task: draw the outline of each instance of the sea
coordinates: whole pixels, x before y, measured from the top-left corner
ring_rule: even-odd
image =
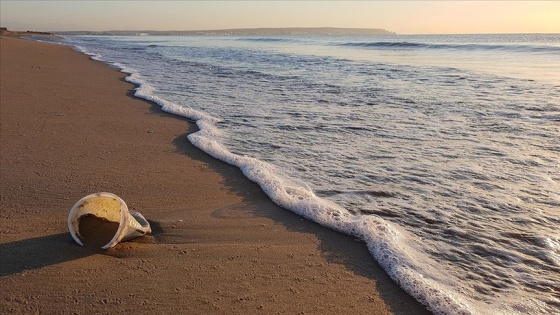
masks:
[[[126,80],[136,85],[135,96],[160,104],[163,111],[190,118],[201,130],[188,136],[189,142],[216,158],[240,168],[246,177],[258,184],[274,203],[324,226],[364,241],[372,256],[396,283],[435,314],[560,314],[560,34],[488,34],[478,35],[241,36],[66,36],[61,42],[128,73]]]

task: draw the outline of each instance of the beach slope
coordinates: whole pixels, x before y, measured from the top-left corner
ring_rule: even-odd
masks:
[[[89,314],[93,313],[156,314],[427,314],[423,307],[392,282],[370,255],[362,242],[317,225],[275,205],[236,168],[211,158],[187,142],[187,135],[196,131],[196,126],[187,120],[161,112],[159,106],[132,97],[132,85],[124,81],[124,74],[65,46],[5,37],[0,39],[1,54],[0,198],[0,314]],[[153,234],[103,251],[79,246],[71,239],[66,223],[68,213],[73,204],[84,195],[99,191],[109,191],[121,196],[130,207],[142,213],[152,224]]]

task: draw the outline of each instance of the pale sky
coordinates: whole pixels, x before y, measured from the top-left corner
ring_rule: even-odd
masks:
[[[205,30],[235,28],[278,27],[328,27],[381,28],[401,34],[525,33],[560,33],[560,1],[294,1],[124,1],[47,1],[1,0],[0,5],[0,25],[13,30],[59,31],[68,30]]]

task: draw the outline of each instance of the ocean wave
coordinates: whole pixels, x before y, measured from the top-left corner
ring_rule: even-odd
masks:
[[[414,248],[406,245],[412,237],[405,231],[378,216],[367,216],[355,215],[334,202],[318,197],[304,182],[288,177],[271,164],[254,158],[233,153],[220,142],[221,132],[216,126],[218,119],[199,111],[170,102],[155,95],[155,90],[143,79],[139,73],[118,63],[111,64],[121,68],[123,73],[128,73],[127,81],[137,85],[135,96],[151,101],[161,106],[163,111],[192,119],[200,130],[189,135],[188,140],[195,146],[215,158],[239,168],[246,177],[260,186],[268,197],[276,204],[316,223],[345,234],[357,237],[365,242],[371,254],[395,282],[435,314],[474,314],[473,307],[458,294],[453,293],[453,289],[425,276],[417,262],[422,255]]]
[[[250,42],[293,42],[297,40],[289,38],[281,37],[283,38],[277,37],[242,37],[244,38],[240,38],[236,39],[239,41]]]
[[[201,111],[165,99],[169,95],[156,90],[151,84],[158,85],[144,68],[146,79],[136,70],[119,63],[102,60],[102,56],[91,54],[97,60],[104,61],[119,68],[128,75],[126,80],[136,85],[135,96],[148,100],[160,105],[164,111],[189,118],[197,124],[199,131],[188,136],[190,142],[212,156],[240,168],[245,176],[258,184],[275,203],[310,220],[337,231],[354,236],[364,241],[372,255],[397,284],[436,314],[477,314],[546,313],[547,306],[539,306],[537,301],[506,301],[502,295],[499,301],[490,299],[494,304],[474,298],[500,282],[495,279],[486,287],[462,286],[448,275],[438,259],[453,253],[445,252],[435,259],[415,246],[419,237],[406,230],[396,221],[392,222],[390,217],[402,217],[399,213],[385,212],[352,212],[336,203],[320,196],[341,195],[355,200],[359,198],[375,198],[393,202],[393,192],[374,188],[363,190],[342,191],[328,190],[315,192],[302,182],[287,176],[286,172],[260,159],[233,153],[224,143],[224,135],[220,128],[220,120]],[[306,92],[316,90],[321,92],[321,97],[330,97],[333,91],[340,93],[338,85],[325,82],[304,81],[297,76],[280,76],[276,73],[266,73],[254,68],[233,70],[226,67],[202,63],[199,70],[220,79],[229,78],[236,80],[235,88],[240,88],[240,77],[252,83],[265,81],[276,87],[281,87],[280,82],[294,80]],[[537,238],[539,248],[558,249],[558,238]],[[369,133],[373,130],[351,123],[342,130],[358,133]],[[494,258],[500,261],[516,260],[518,256],[503,252],[497,252]],[[303,115],[299,110],[283,124],[275,127],[294,128],[292,118]],[[492,257],[491,247],[481,247],[471,252]],[[447,235],[470,235],[468,231],[450,227]],[[436,221],[429,215],[419,215],[419,219],[431,224]],[[462,252],[460,261],[477,260],[477,256],[466,258],[469,252]],[[406,176],[407,182],[418,183],[422,176]],[[557,255],[545,256],[543,261],[557,261]],[[196,74],[197,67],[189,67],[188,72]],[[394,158],[390,155],[376,152],[381,157]],[[465,177],[477,179],[476,172]],[[511,116],[507,110],[500,114],[505,117]],[[424,186],[434,183],[426,178]],[[198,65],[190,60],[184,62],[189,65]],[[488,274],[484,272],[473,276],[482,277]],[[493,212],[503,210],[492,207]],[[402,99],[397,104],[408,103]],[[250,121],[252,117],[240,116]],[[558,116],[553,113],[552,122]],[[305,125],[297,131],[305,131]],[[419,139],[411,138],[416,144]]]
[[[432,43],[410,42],[403,41],[401,42],[396,42],[384,41],[382,42],[349,42],[337,44],[335,45],[346,47],[351,47],[371,49],[388,50],[400,49],[415,50],[421,50],[423,49],[428,50],[432,49],[447,50],[460,50],[469,51],[473,50],[496,51],[532,52],[537,52],[560,53],[560,47],[554,46],[530,45],[502,45],[480,44],[444,44]]]
[[[176,104],[157,96],[153,87],[145,81],[139,72],[120,63],[106,61],[101,56],[88,52],[84,47],[79,47],[79,51],[91,56],[96,60],[108,63],[121,69],[122,73],[127,73],[126,81],[136,85],[135,96],[155,103],[161,106],[163,111],[191,119],[197,124],[199,131],[189,135],[188,140],[195,146],[217,159],[238,167],[247,178],[258,184],[274,203],[303,217],[339,232],[357,237],[365,242],[370,252],[394,281],[406,291],[436,314],[472,314],[471,306],[458,295],[452,293],[452,289],[445,287],[433,280],[424,277],[415,262],[421,254],[415,249],[406,245],[408,236],[405,231],[377,216],[363,216],[351,214],[348,210],[333,202],[319,197],[303,182],[286,176],[271,164],[251,157],[234,154],[218,140],[223,134],[216,126],[219,119],[197,110]]]

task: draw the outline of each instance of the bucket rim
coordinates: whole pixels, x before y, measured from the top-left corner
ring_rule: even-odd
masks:
[[[72,237],[80,246],[84,246],[83,242],[80,239],[77,235],[72,223],[75,213],[80,205],[84,202],[88,200],[103,197],[109,197],[119,201],[121,210],[120,215],[120,219],[119,226],[115,234],[112,239],[108,243],[101,247],[103,249],[107,249],[116,245],[123,237],[123,231],[126,227],[125,222],[129,211],[127,206],[123,199],[115,194],[107,192],[96,192],[88,195],[82,198],[75,203],[71,209],[68,216],[68,228]]]

